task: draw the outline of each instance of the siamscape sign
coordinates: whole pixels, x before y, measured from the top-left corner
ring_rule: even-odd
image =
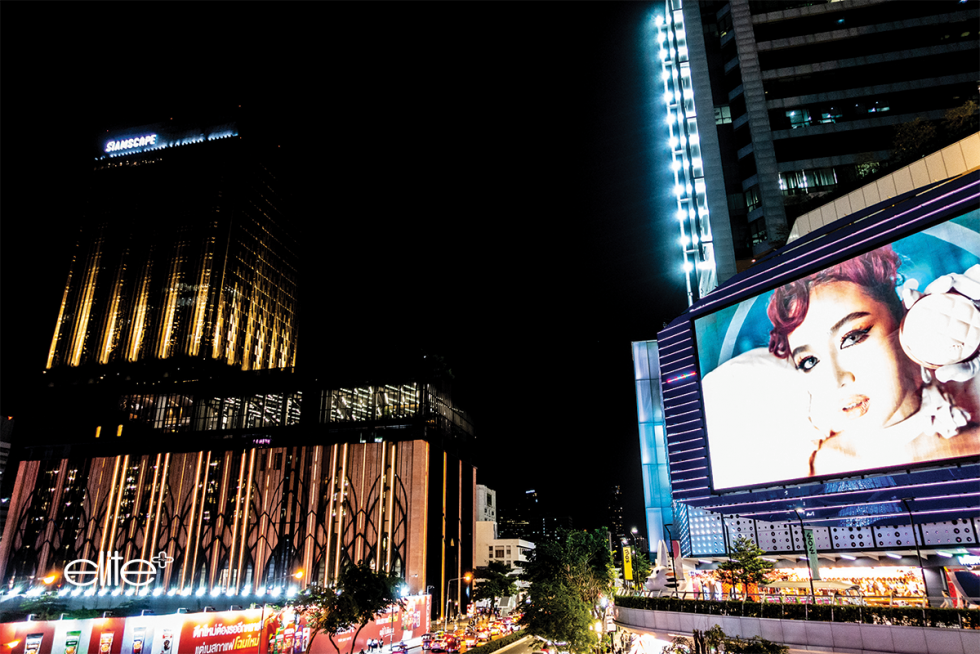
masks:
[[[157,134],[147,134],[144,135],[109,141],[105,144],[105,152],[109,153],[146,147],[151,147],[157,145]]]

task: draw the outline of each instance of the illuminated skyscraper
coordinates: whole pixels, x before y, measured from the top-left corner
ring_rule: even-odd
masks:
[[[260,156],[254,144],[243,142],[235,125],[176,127],[170,122],[105,134],[99,141],[87,214],[81,224],[47,360],[47,369],[184,357],[220,361],[242,370],[292,367],[295,362],[297,339],[296,305],[298,276],[297,235],[283,212],[284,197],[268,152]]]
[[[977,2],[880,0],[667,0],[650,17],[647,54],[654,63],[655,87],[666,113],[661,142],[667,146],[674,177],[670,216],[676,216],[691,301],[697,300],[787,240],[796,217],[843,196],[975,131],[978,66]],[[915,141],[925,145],[921,152],[906,146]],[[898,126],[905,125],[905,138],[898,137]]]

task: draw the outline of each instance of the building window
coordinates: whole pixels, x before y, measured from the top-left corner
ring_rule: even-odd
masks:
[[[489,546],[489,558],[494,558],[494,548],[493,546]]]
[[[505,554],[504,553],[504,548],[500,547],[496,547],[496,554],[495,558],[499,558],[500,559],[504,558]]]
[[[732,122],[730,106],[726,105],[714,107],[714,112],[716,125],[729,124]]]
[[[829,191],[838,184],[835,169],[831,167],[794,171],[779,174],[779,183],[784,195],[795,195],[817,191]]]
[[[789,121],[791,129],[794,129],[808,127],[811,123],[810,112],[806,109],[794,109],[785,113]]]

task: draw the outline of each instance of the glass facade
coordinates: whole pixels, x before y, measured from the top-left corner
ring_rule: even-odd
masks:
[[[642,471],[648,543],[652,549],[662,540],[671,540],[663,526],[674,523],[673,517],[671,488],[663,406],[660,384],[660,367],[657,340],[632,342]]]
[[[283,214],[284,201],[274,174],[255,157],[245,156],[239,138],[191,139],[186,147],[161,149],[163,129],[155,149],[110,154],[117,159],[98,158],[93,175],[92,208],[81,222],[76,253],[70,265],[46,365],[50,368],[168,359],[178,356],[217,360],[243,370],[293,367],[296,353],[297,241]],[[215,134],[225,134],[228,126],[221,126]]]

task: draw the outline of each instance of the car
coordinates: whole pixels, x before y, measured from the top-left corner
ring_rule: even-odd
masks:
[[[427,650],[431,649],[431,643],[433,639],[434,635],[431,633],[425,633],[421,638],[421,650]]]
[[[392,654],[407,654],[408,650],[407,644],[404,641],[390,645]]]

